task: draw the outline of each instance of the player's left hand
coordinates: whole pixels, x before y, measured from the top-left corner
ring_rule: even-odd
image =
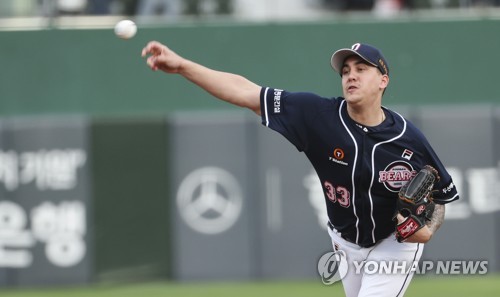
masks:
[[[396,210],[393,219],[396,223],[396,239],[400,242],[417,242],[424,243],[429,241],[432,236],[432,231],[427,227],[427,222],[431,221],[435,206],[431,195],[435,182],[440,179],[438,173],[431,165],[426,165],[409,181],[399,190],[396,206]]]

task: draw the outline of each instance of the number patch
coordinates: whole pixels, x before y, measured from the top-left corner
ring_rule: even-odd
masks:
[[[330,183],[331,182],[325,181],[324,183],[325,193],[329,200],[333,202],[334,203],[339,203],[339,205],[345,208],[349,207],[350,205],[350,193],[345,187],[341,186],[335,186]]]

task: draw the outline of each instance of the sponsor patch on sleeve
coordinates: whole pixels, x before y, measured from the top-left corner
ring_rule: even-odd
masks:
[[[283,90],[279,89],[275,89],[273,94],[273,98],[272,105],[273,103],[272,110],[274,114],[278,114],[282,112],[282,102],[281,98]]]

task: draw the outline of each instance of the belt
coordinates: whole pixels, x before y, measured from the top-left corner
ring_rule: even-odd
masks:
[[[350,239],[345,235],[340,232],[338,232],[340,236],[340,237],[349,242],[360,246],[364,248],[368,248],[372,247],[376,245],[376,243],[371,243],[363,245],[362,244],[356,243],[354,241]],[[329,220],[327,223],[327,224],[330,230],[336,232],[337,232],[333,225]]]

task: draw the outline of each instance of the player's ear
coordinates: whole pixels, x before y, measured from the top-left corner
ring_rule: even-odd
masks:
[[[380,88],[382,89],[386,89],[389,83],[389,79],[388,75],[382,75],[382,77],[380,83]]]

